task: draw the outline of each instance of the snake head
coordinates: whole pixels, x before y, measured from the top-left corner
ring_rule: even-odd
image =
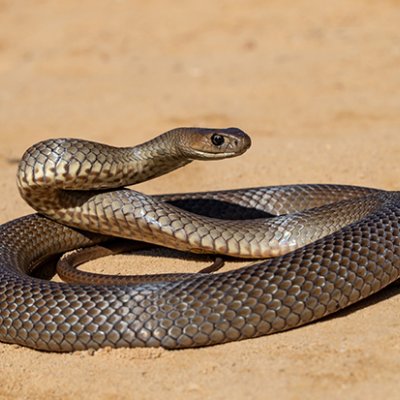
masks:
[[[228,158],[237,156],[242,154],[251,146],[251,138],[244,132],[237,128],[212,129],[210,128],[179,128],[179,145],[181,150],[184,155],[193,160],[207,160]]]

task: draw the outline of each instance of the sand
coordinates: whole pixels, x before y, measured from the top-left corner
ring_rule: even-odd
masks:
[[[281,1],[135,1],[75,0],[63,1],[35,0],[24,1],[0,0],[0,224],[32,211],[18,195],[15,182],[16,161],[33,142],[52,137],[78,137],[119,145],[134,145],[176,126],[240,127],[252,136],[254,146],[240,158],[210,163],[199,162],[138,187],[147,193],[206,190],[294,183],[344,183],[398,190],[400,171],[400,45],[400,2],[395,0]],[[400,288],[396,283],[371,298],[331,318],[289,332],[207,348],[179,351],[156,349],[110,349],[69,354],[51,354],[0,343],[0,399],[151,399],[155,398],[188,399],[285,399],[334,398],[359,399],[397,399],[400,388]],[[185,271],[199,269],[205,262],[172,257],[168,252],[152,251],[138,256],[116,256],[93,262],[88,268],[109,273],[141,271]]]

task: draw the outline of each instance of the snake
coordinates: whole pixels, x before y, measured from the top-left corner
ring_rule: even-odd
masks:
[[[22,196],[37,212],[0,225],[0,341],[46,351],[63,352],[110,347],[159,347],[177,349],[215,345],[285,331],[320,319],[372,295],[398,279],[400,275],[400,192],[346,185],[320,184],[298,184],[202,192],[148,195],[126,187],[156,177],[198,160],[216,160],[242,155],[251,145],[250,137],[238,128],[211,129],[194,127],[173,129],[137,146],[119,148],[86,140],[67,138],[45,140],[34,145],[25,152],[18,166],[17,183]],[[164,279],[162,274],[154,281],[116,283],[58,282],[37,277],[34,273],[47,258],[76,249],[102,246],[114,237],[149,243],[182,251],[248,259],[249,265],[228,271],[209,273],[195,273]]]

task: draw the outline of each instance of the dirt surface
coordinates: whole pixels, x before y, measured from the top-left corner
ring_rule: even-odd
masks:
[[[345,183],[399,190],[400,170],[400,0],[338,1],[327,2],[298,0],[182,1],[28,0],[0,0],[0,223],[32,211],[20,198],[15,183],[16,161],[30,144],[49,137],[80,137],[116,145],[133,145],[176,126],[240,127],[253,137],[253,147],[240,158],[210,163],[196,163],[166,176],[138,186],[148,193],[206,190],[304,182]],[[335,399],[397,399],[400,388],[400,290],[398,284],[332,318],[291,331],[261,338],[195,350],[128,349],[64,354],[50,354],[0,343],[0,398],[59,399],[163,399],[305,399],[314,398]],[[165,253],[156,251],[136,256],[115,256],[92,263],[93,270],[131,273],[135,271],[196,270],[205,262],[159,256]]]

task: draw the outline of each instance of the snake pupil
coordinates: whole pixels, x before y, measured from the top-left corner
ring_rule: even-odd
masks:
[[[221,135],[217,134],[213,134],[211,137],[211,140],[214,145],[219,146],[223,144],[224,142],[224,137]]]

